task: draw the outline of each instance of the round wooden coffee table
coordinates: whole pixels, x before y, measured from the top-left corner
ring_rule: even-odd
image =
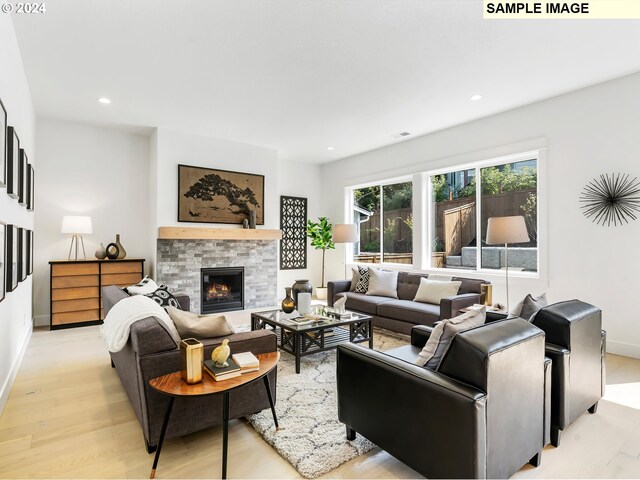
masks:
[[[203,373],[203,381],[197,384],[190,385],[183,381],[180,372],[175,372],[149,380],[150,386],[159,392],[170,397],[166,413],[164,418],[156,453],[150,475],[151,480],[155,477],[155,473],[174,401],[176,397],[194,397],[223,394],[223,425],[222,478],[226,480],[228,440],[229,406],[229,392],[240,387],[262,379],[265,386],[276,429],[278,429],[278,423],[275,411],[268,375],[277,365],[280,355],[279,351],[256,355],[260,362],[260,367],[258,371],[245,373],[240,376],[221,381],[216,381],[207,373]]]

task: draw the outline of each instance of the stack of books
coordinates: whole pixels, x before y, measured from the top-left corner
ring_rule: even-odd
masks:
[[[216,381],[221,381],[237,377],[241,375],[241,369],[238,365],[232,358],[227,359],[228,367],[219,367],[215,366],[215,362],[212,360],[206,360],[203,362],[205,371]]]
[[[246,373],[260,370],[259,369],[260,364],[258,358],[250,352],[241,352],[243,353],[233,354],[232,358],[235,362],[240,368],[241,373]]]

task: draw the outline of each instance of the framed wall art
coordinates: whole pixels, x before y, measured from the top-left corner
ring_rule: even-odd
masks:
[[[6,169],[6,181],[7,193],[10,197],[18,199],[19,194],[19,180],[18,176],[20,156],[20,144],[19,139],[14,127],[10,126],[7,129],[7,146]]]
[[[1,100],[0,101],[0,187],[6,187],[6,170],[7,148],[7,113]]]
[[[27,241],[27,274],[32,276],[33,272],[33,268],[34,262],[33,264],[34,250],[34,234],[33,230],[28,230]]]
[[[5,295],[6,262],[6,225],[0,222],[0,302],[4,299]]]
[[[27,244],[27,229],[23,228],[18,228],[18,258],[19,256],[18,265],[18,280],[21,282],[27,279],[27,271],[28,267],[27,262],[28,255]]]
[[[27,195],[27,211],[34,211],[35,190],[34,189],[34,170],[32,165],[28,163],[27,176],[28,176],[27,183],[28,192]]]
[[[307,269],[307,238],[306,234],[307,214],[307,198],[299,197],[281,196],[280,207],[280,228],[282,232],[282,238],[280,242],[280,270]]]
[[[18,184],[19,182],[18,191],[18,203],[23,206],[27,207],[28,185],[28,175],[27,171],[28,167],[28,159],[25,150],[21,148],[19,155],[19,165]]]
[[[6,292],[11,292],[17,288],[18,284],[18,244],[19,240],[18,233],[18,228],[13,225],[6,225],[5,246],[6,255],[5,258],[5,270]]]
[[[256,224],[264,226],[264,176],[255,174],[212,169],[185,165],[178,165],[178,222],[218,223],[241,224],[244,219],[248,219],[252,210],[256,212]]]

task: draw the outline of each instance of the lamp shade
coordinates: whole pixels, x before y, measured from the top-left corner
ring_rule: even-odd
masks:
[[[489,217],[488,222],[486,236],[486,243],[490,245],[516,243],[524,243],[530,241],[526,226],[524,216],[506,216],[504,217]]]
[[[336,224],[333,228],[333,243],[354,243],[359,240],[358,236],[357,227],[355,224]]]
[[[92,234],[92,221],[90,216],[63,216],[62,226],[61,233],[74,234]]]

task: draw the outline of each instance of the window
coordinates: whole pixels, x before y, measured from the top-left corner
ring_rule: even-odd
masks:
[[[505,248],[500,245],[487,245],[485,241],[488,218],[505,216],[520,215],[524,217],[530,242],[509,246],[509,269],[531,272],[538,272],[537,217],[537,158],[529,158],[525,160],[507,163],[491,164],[487,162],[482,166],[436,174],[429,177],[431,195],[429,208],[431,225],[431,267],[476,270],[479,263],[482,269],[501,269],[505,267]]]
[[[361,263],[390,263],[413,264],[413,219],[412,208],[413,202],[412,181],[405,182],[382,185],[375,185],[354,189],[353,194],[354,203],[353,208],[354,223],[359,226],[359,233],[360,241],[354,245],[354,261]]]

